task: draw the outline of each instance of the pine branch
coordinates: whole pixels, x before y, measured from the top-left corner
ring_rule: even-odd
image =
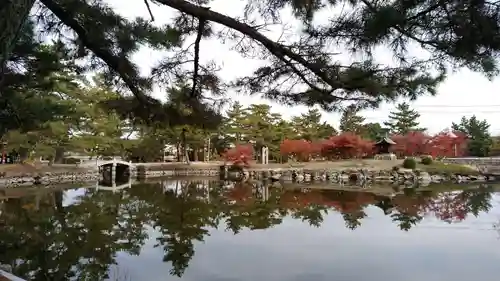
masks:
[[[302,56],[292,51],[284,45],[273,41],[268,38],[249,25],[245,23],[240,22],[233,18],[207,9],[183,0],[156,0],[160,3],[197,18],[215,22],[240,32],[258,42],[266,48],[272,54],[287,65],[291,64],[290,60],[294,61],[310,71],[331,87],[331,89],[326,90],[322,90],[319,92],[331,94],[336,90],[350,87],[340,81],[333,79],[317,64],[312,63],[308,61]],[[303,73],[295,67],[292,69],[295,74],[303,79]],[[333,95],[332,98],[340,100],[347,100],[352,101],[353,99]],[[316,86],[315,90],[320,90]]]
[[[195,98],[196,96],[196,89],[199,78],[199,60],[200,44],[204,27],[206,21],[202,18],[199,19],[197,34],[194,45],[194,62],[193,79],[193,83],[191,91],[191,98]]]
[[[53,0],[41,0],[41,2],[59,18],[62,22],[73,30],[78,36],[82,43],[98,57],[102,59],[111,69],[118,73],[132,93],[143,106],[148,107],[151,105],[151,101],[139,87],[138,81],[132,77],[130,70],[133,69],[133,65],[128,60],[120,58],[120,57],[114,54],[97,40],[91,40],[90,32],[85,29],[85,27],[80,24],[71,13],[63,8]]]
[[[151,19],[151,21],[155,21],[155,19],[150,7],[148,0],[144,0],[146,7],[150,15]]]

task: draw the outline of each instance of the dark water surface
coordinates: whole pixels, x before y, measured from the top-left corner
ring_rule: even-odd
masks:
[[[493,186],[483,186],[465,191],[439,190],[390,194],[389,188],[376,194],[364,191],[336,191],[270,188],[263,185],[173,181],[139,184],[115,192],[90,188],[59,191],[43,189],[39,192],[22,195],[4,192],[1,198],[11,197],[0,204],[0,263],[13,265],[14,273],[31,280],[124,280],[157,281],[163,280],[216,281],[365,281],[445,281],[498,280],[500,276],[500,243],[497,225],[500,220],[500,199]]]

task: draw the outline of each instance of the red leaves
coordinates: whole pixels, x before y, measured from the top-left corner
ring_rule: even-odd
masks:
[[[309,161],[310,157],[320,153],[322,148],[321,143],[315,143],[304,140],[291,140],[285,139],[280,146],[280,152],[282,155],[295,157],[298,161]]]
[[[428,154],[428,142],[432,138],[422,132],[411,132],[405,135],[395,135],[390,138],[397,144],[391,147],[391,151],[396,154],[400,156],[408,156],[423,155]]]
[[[280,147],[280,151],[282,155],[285,155],[295,157],[302,161],[306,161],[308,160],[311,153],[311,143],[305,140],[290,140],[286,139],[281,143]]]
[[[330,137],[329,139],[323,142],[322,150],[322,154],[330,159],[338,159],[359,158],[365,156],[372,155],[374,150],[374,144],[371,142],[363,139],[359,136],[355,134],[347,132],[339,135]]]
[[[467,149],[467,138],[465,134],[459,133],[443,133],[438,134],[431,139],[429,143],[428,153],[434,156],[438,156],[455,157],[465,156]]]
[[[394,153],[401,156],[431,155],[435,157],[442,157],[444,156],[449,157],[464,156],[467,150],[467,137],[463,134],[457,132],[451,133],[443,132],[431,137],[421,132],[411,132],[404,136],[396,135],[392,136],[391,139],[397,143],[390,148]]]
[[[330,137],[329,139],[319,142],[311,142],[304,140],[284,140],[280,146],[280,151],[282,155],[287,155],[295,157],[301,161],[308,161],[311,156],[315,157],[320,156],[326,157],[330,159],[336,159],[359,158],[365,156],[372,155],[374,151],[373,142],[362,139],[360,136],[352,133],[344,133],[339,135]]]
[[[254,151],[253,147],[250,143],[245,145],[236,145],[235,147],[228,150],[223,154],[225,161],[232,162],[233,165],[244,166],[249,166],[249,162],[253,159]]]

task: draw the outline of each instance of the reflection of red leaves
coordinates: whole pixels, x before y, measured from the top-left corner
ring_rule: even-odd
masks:
[[[223,155],[224,159],[229,162],[232,162],[233,165],[244,166],[249,166],[249,162],[253,159],[254,151],[253,147],[250,143],[246,145],[238,145],[233,148],[230,149],[225,151]]]
[[[391,201],[397,211],[412,216],[424,216],[433,215],[438,219],[449,223],[462,221],[467,218],[468,210],[468,198],[466,193],[443,193],[430,197],[421,194],[409,195],[399,194],[393,197]],[[299,210],[314,205],[329,207],[343,213],[355,213],[362,210],[367,206],[377,204],[379,197],[372,193],[368,192],[325,191],[310,191],[290,190],[281,193],[277,202],[279,206],[286,209]],[[252,206],[257,200],[253,194],[251,185],[237,185],[225,193],[227,199],[236,201],[236,205],[243,206]]]
[[[376,201],[373,194],[365,192],[359,192],[349,193],[346,197],[346,193],[329,193],[327,197],[323,192],[313,191],[308,192],[292,191],[286,191],[280,198],[280,203],[283,207],[290,208],[303,208],[312,205],[327,206],[335,209],[341,212],[348,213],[356,212],[362,209],[369,204],[374,204]]]
[[[438,198],[434,199],[431,204],[429,210],[434,213],[437,218],[444,221],[451,222],[456,222],[463,221],[467,216],[467,201],[465,197],[460,194],[444,193],[445,194],[440,194]]]
[[[250,205],[256,202],[252,192],[252,186],[250,185],[235,185],[235,187],[227,191],[226,194],[227,199],[236,201],[237,204],[242,205]]]
[[[428,198],[421,196],[415,195],[417,196],[409,196],[401,194],[398,194],[391,199],[396,208],[399,212],[404,213],[411,215],[418,215],[424,213],[428,210],[429,205],[432,201]]]

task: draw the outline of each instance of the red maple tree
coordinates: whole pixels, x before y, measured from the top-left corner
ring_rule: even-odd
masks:
[[[391,147],[391,151],[400,157],[407,156],[432,155],[434,157],[456,157],[465,156],[467,149],[467,138],[465,134],[458,132],[448,133],[450,132],[444,132],[431,136],[428,135],[422,132],[411,132],[405,135],[394,135],[390,137],[396,144]]]
[[[253,159],[254,154],[254,150],[252,145],[250,144],[247,144],[243,145],[236,145],[235,147],[225,151],[223,154],[225,161],[230,162],[234,165],[241,166],[249,166],[250,161]]]
[[[284,156],[290,157],[290,156],[295,158],[300,161],[309,161],[313,148],[312,143],[306,140],[301,139],[295,140],[285,139],[280,146],[280,153]]]
[[[461,157],[466,155],[467,151],[467,136],[460,132],[453,132],[452,134],[448,133],[440,133],[432,137],[429,141],[429,145],[427,153],[435,157],[439,156],[444,157]]]
[[[390,138],[397,143],[391,147],[391,151],[395,154],[399,156],[411,156],[422,155],[427,154],[429,141],[431,138],[426,134],[422,132],[410,132],[405,135],[394,135]]]
[[[359,136],[353,133],[347,132],[339,135],[330,137],[329,139],[324,141],[322,145],[322,154],[329,159],[342,159],[359,158],[372,155],[374,151],[373,143],[369,141],[363,139]]]

